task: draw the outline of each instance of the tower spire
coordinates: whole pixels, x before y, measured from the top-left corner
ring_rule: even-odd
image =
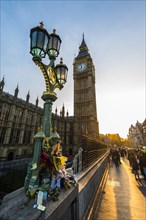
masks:
[[[86,43],[85,42],[84,31],[82,37],[82,42],[80,46],[81,47],[87,47]]]
[[[85,37],[84,32],[82,36],[82,41],[80,46],[79,47],[79,53],[77,57],[75,58],[77,58],[88,55],[89,53],[88,52],[88,48],[85,41]]]
[[[83,38],[82,42],[84,42],[85,44],[84,35],[84,31],[83,34]]]

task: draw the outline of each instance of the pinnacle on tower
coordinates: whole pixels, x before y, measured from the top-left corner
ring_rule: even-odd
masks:
[[[56,106],[55,113],[57,116],[57,111],[58,111]]]
[[[3,90],[5,84],[4,80],[4,76],[1,82],[0,80],[0,90]]]
[[[39,103],[38,95],[36,101],[36,106],[38,106],[38,101]]]
[[[29,102],[30,95],[28,90],[28,93],[26,97],[26,102]]]
[[[16,98],[17,97],[19,92],[18,85],[17,83],[17,86],[15,90],[14,97]]]
[[[64,104],[63,102],[62,111],[62,117],[66,116],[65,115],[65,109]]]

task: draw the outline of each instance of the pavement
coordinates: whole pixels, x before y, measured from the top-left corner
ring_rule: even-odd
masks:
[[[133,175],[130,165],[129,167],[129,162],[126,158],[122,158],[121,160],[122,164],[117,168],[115,166],[112,162],[110,162],[109,169],[109,171],[107,175],[107,179],[103,188],[100,194],[98,193],[95,197],[93,205],[91,209],[91,211],[88,217],[88,220],[146,220],[146,183],[145,179],[144,181],[142,176],[140,176],[140,180],[136,180],[134,174]]]

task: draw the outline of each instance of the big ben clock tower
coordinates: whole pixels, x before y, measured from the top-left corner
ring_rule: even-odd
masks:
[[[74,87],[74,138],[75,150],[76,148],[77,150],[80,145],[81,141],[81,137],[84,133],[85,134],[95,139],[99,137],[99,127],[97,119],[96,103],[95,82],[95,69],[92,58],[91,57],[89,53],[88,48],[86,44],[84,38],[84,34],[83,36],[82,42],[79,48],[79,52],[77,56],[74,61],[73,67]]]

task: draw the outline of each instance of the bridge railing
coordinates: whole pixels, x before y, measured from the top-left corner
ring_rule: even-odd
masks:
[[[79,150],[78,148],[78,152],[74,157],[74,159],[72,165],[74,175],[75,174],[79,172],[80,172],[85,169],[91,165],[99,159],[109,151],[109,149],[105,143],[101,141],[96,139],[92,139],[91,137],[86,136],[82,136],[82,145],[81,143]]]
[[[85,168],[94,162],[105,154],[108,150],[107,145],[103,142],[98,139],[94,139],[86,135],[83,135],[82,137],[82,141],[83,157],[83,169]]]
[[[89,150],[83,150],[83,169],[84,169],[90,165],[104,155],[108,150],[107,148],[105,149],[98,149],[87,151]]]

